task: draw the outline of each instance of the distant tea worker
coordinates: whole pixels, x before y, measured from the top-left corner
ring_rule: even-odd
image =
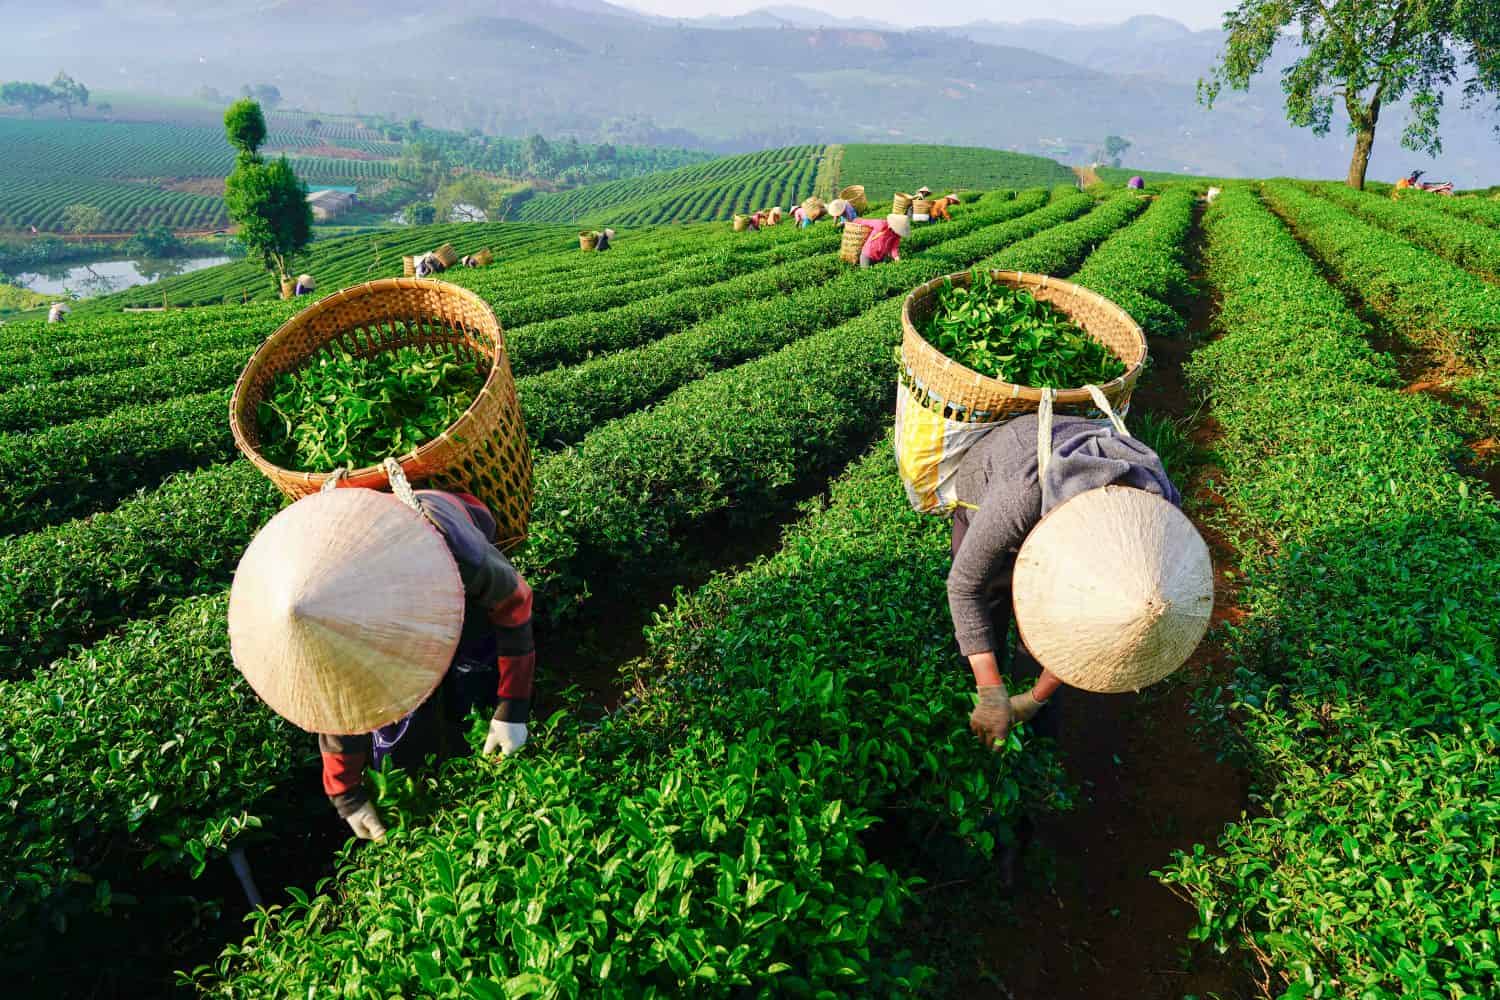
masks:
[[[856,218],[852,224],[866,226],[871,231],[860,253],[859,262],[861,268],[867,268],[875,263],[900,260],[900,247],[902,240],[911,235],[911,220],[907,215],[893,213],[882,219]]]

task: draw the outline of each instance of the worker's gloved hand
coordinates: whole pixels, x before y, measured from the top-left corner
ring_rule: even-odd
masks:
[[[512,754],[528,741],[527,724],[510,722],[495,719],[490,722],[488,734],[482,752],[487,756],[499,752],[505,755]]]
[[[383,839],[387,831],[373,803],[365,802],[357,810],[345,817],[354,835],[362,840],[379,840]]]
[[[1037,701],[1033,696],[1031,691],[1010,697],[1010,703],[1012,723],[1023,723],[1031,721],[1041,709],[1045,707],[1046,702]]]
[[[970,729],[986,746],[994,748],[1006,739],[1012,722],[1011,702],[1004,685],[978,686],[978,703],[970,717]]]

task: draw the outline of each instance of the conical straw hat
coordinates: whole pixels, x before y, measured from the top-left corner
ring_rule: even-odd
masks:
[[[1171,503],[1146,491],[1116,486],[1088,491],[1057,507],[1031,533],[1018,554],[1013,581],[1015,616],[1024,645],[1043,666],[1069,686],[1106,693],[1140,690],[1170,675],[1188,659],[1207,630],[1213,607],[1213,574],[1208,548],[1189,519]]]
[[[306,731],[330,734],[361,734],[395,721],[421,705],[447,674],[463,622],[464,592],[458,568],[444,540],[422,515],[389,494],[349,487],[307,496],[278,514],[256,535],[239,563],[231,592],[228,619],[233,661],[258,695],[276,712]]]

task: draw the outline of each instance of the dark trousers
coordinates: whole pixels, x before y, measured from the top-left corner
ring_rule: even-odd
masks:
[[[470,748],[465,738],[467,722],[472,712],[492,713],[497,703],[498,671],[495,660],[493,656],[483,661],[456,659],[437,690],[414,711],[402,719],[376,730],[372,735],[373,764],[378,767],[384,759],[390,758],[395,766],[414,771],[427,757],[435,757],[440,761],[469,754]]]
[[[1013,646],[1010,638],[1013,610],[1012,585],[1016,553],[1010,552],[992,570],[987,586],[986,599],[991,625],[1001,647],[995,651],[1002,672],[1019,684],[1013,694],[1026,690],[1041,674],[1042,668],[1017,637]],[[1047,708],[1038,714],[1030,727],[1041,736],[1056,738],[1058,703],[1064,692],[1058,691],[1048,702]],[[969,526],[969,510],[960,507],[952,517],[952,555],[957,556]]]

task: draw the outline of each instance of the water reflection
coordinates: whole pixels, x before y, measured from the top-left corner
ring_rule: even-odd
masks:
[[[14,281],[22,287],[46,295],[72,294],[87,298],[155,282],[163,278],[174,276],[229,262],[231,258],[224,256],[190,258],[141,258],[92,262],[87,264],[59,265],[20,273]]]

